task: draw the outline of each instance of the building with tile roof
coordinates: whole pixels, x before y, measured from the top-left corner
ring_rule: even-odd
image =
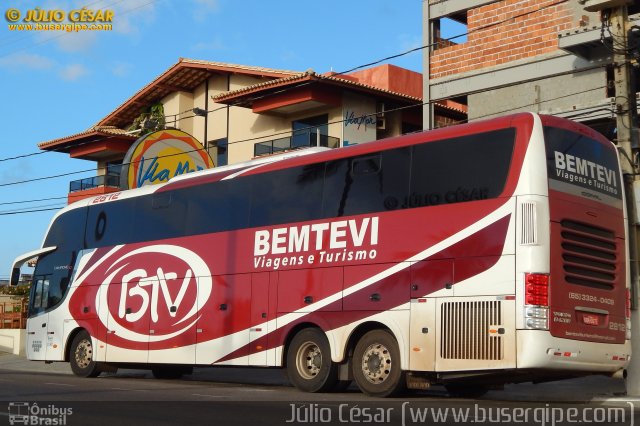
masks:
[[[392,65],[383,65],[346,74],[318,74],[311,70],[301,72],[181,58],[178,62],[141,89],[90,128],[75,134],[46,141],[38,145],[40,149],[65,153],[74,158],[96,161],[97,176],[70,182],[69,202],[92,196],[120,191],[120,168],[126,153],[142,132],[131,126],[137,122],[143,122],[151,107],[162,105],[164,128],[176,128],[192,135],[202,143],[216,165],[234,164],[259,156],[310,146],[340,147],[367,142],[422,129],[422,74]],[[465,106],[452,102],[441,102],[436,107],[436,115],[442,123],[466,121]]]

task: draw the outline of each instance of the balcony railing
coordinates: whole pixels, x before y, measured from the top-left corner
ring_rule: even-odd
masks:
[[[254,146],[254,156],[259,156],[268,155],[300,148],[318,146],[332,148],[338,148],[340,145],[340,139],[335,137],[330,136],[317,133],[300,133],[292,136],[263,142],[256,143]]]
[[[11,302],[0,302],[0,329],[23,329],[26,327],[27,307],[27,301],[26,300]]]
[[[118,188],[120,185],[120,175],[111,174],[107,174],[83,179],[70,182],[69,188],[69,192],[74,192],[86,190],[105,186]]]

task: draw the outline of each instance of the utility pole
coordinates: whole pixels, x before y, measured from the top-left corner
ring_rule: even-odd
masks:
[[[626,386],[627,396],[640,396],[640,322],[639,299],[638,236],[638,229],[634,183],[638,169],[635,160],[635,155],[638,151],[638,141],[634,139],[634,131],[637,131],[637,114],[636,95],[632,77],[632,66],[629,57],[629,27],[627,6],[633,0],[578,0],[585,5],[585,10],[593,12],[600,11],[604,20],[608,20],[610,25],[615,89],[615,105],[617,136],[617,144],[624,183],[628,222],[627,235],[628,261],[630,276],[631,302],[631,335],[632,355],[631,362],[627,369]]]
[[[633,140],[634,136],[633,132],[637,127],[636,117],[637,111],[635,88],[632,82],[632,67],[629,58],[629,47],[628,38],[629,34],[627,8],[625,5],[611,9],[610,18],[612,36],[614,77],[616,98],[615,103],[617,122],[617,142],[620,158],[626,196],[628,219],[628,240],[632,306],[631,318],[632,346],[632,360],[627,370],[626,389],[629,396],[640,396],[640,312],[638,308],[639,287],[638,274],[638,233],[636,205],[634,186],[637,171],[634,154],[638,151],[637,141]]]

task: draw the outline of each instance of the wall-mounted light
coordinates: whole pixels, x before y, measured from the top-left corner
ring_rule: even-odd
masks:
[[[197,116],[206,117],[207,113],[207,111],[197,107],[196,107],[192,109],[192,111],[196,117]]]

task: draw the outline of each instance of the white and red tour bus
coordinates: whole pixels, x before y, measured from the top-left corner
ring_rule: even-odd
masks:
[[[90,198],[66,207],[54,217],[41,248],[15,259],[14,276],[24,261],[38,255],[30,296],[26,351],[30,360],[67,361],[78,376],[93,376],[118,367],[151,368],[156,377],[176,378],[200,365],[285,367],[293,385],[311,393],[343,388],[353,380],[367,395],[388,396],[406,387],[421,389],[443,383],[451,393],[474,395],[508,382],[553,380],[589,374],[621,375],[630,358],[629,302],[624,195],[615,145],[585,126],[554,117],[526,113],[397,137],[340,149],[286,154],[173,178],[164,184]]]

